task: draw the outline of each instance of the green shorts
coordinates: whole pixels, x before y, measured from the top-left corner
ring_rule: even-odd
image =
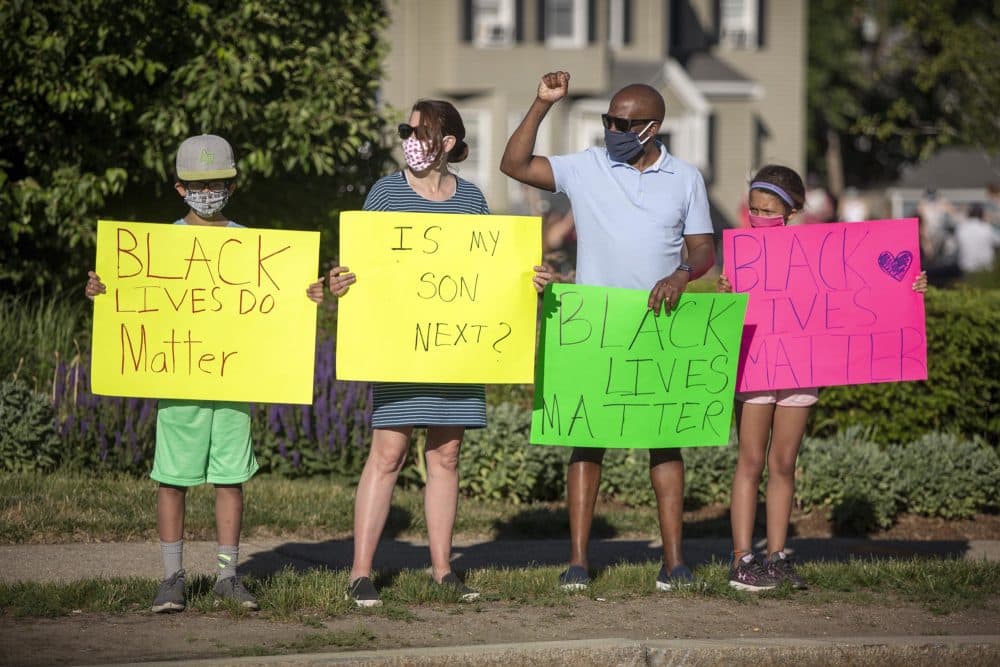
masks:
[[[155,453],[151,478],[164,484],[183,487],[196,486],[206,482],[214,484],[239,484],[251,478],[259,467],[252,449],[249,404],[232,402],[161,399],[158,404]]]

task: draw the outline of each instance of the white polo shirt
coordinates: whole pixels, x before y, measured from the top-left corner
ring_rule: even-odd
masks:
[[[611,161],[605,147],[595,147],[573,154],[549,157],[557,192],[564,192],[571,201],[577,236],[577,283],[648,290],[659,280],[675,271],[680,262],[684,235],[713,234],[708,200],[703,178],[697,168],[671,155],[660,145],[660,159],[642,172],[627,163]]]

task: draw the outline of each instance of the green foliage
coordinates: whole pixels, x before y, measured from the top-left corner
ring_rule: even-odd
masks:
[[[86,347],[89,336],[89,303],[82,295],[82,290],[78,294],[64,296],[35,293],[24,295],[0,294],[0,379],[15,377],[22,379],[36,390],[49,390],[55,368],[61,359],[76,355],[81,347]]]
[[[996,509],[1000,500],[997,489],[1000,484],[1000,457],[995,450],[979,439],[963,440],[954,434],[927,434],[903,447],[895,447],[890,451],[903,475],[905,510],[915,514],[953,519],[968,518],[985,509]]]
[[[978,435],[995,444],[1000,440],[1000,413],[995,409],[1000,397],[1000,345],[997,340],[1000,329],[1000,292],[993,290],[930,290],[926,296],[928,381],[835,387],[823,389],[813,414],[813,431],[819,435],[828,435],[853,425],[877,428],[872,437],[879,443],[906,442],[920,434],[932,431],[953,431],[969,437]]]
[[[386,152],[379,146],[382,121],[374,103],[385,46],[378,37],[387,17],[382,3],[369,0],[291,3],[268,0],[163,3],[150,0],[13,0],[0,5],[0,30],[5,37],[5,55],[0,61],[0,244],[8,251],[0,259],[0,282],[17,286],[50,284],[54,279],[78,281],[93,256],[97,216],[159,220],[178,217],[183,211],[170,187],[174,152],[183,138],[206,131],[226,136],[236,149],[247,205],[237,203],[230,214],[247,225],[311,228],[330,223],[331,210],[339,205],[359,205],[364,186],[380,175]],[[325,202],[320,208],[306,203],[303,197]]]
[[[534,501],[562,499],[564,493],[565,469],[568,452],[565,448],[529,445],[531,411],[512,403],[487,406],[487,428],[467,431],[460,458],[460,489],[464,494],[480,499],[495,499],[517,504]]]
[[[837,526],[856,532],[865,532],[877,528],[890,526],[902,504],[901,499],[903,491],[902,472],[887,452],[871,441],[871,432],[852,426],[832,439],[805,439],[800,451],[797,468],[796,497],[805,509],[828,507]]]
[[[22,381],[0,381],[0,470],[7,472],[45,472],[54,468],[58,460],[60,444],[55,427],[55,415],[48,397],[34,392]]]

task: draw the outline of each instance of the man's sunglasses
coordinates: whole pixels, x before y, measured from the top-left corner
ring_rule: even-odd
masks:
[[[602,121],[605,129],[614,129],[619,132],[628,132],[633,127],[637,125],[658,122],[658,119],[631,119],[616,117],[605,113],[601,115]]]

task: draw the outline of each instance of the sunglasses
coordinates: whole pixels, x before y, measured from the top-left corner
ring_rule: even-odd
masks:
[[[603,125],[605,129],[614,129],[619,132],[627,132],[633,127],[637,125],[658,122],[658,119],[631,119],[616,117],[605,113],[601,115]]]
[[[405,140],[415,133],[417,133],[418,139],[422,135],[421,128],[412,126],[407,123],[400,123],[397,128],[398,134],[401,139]]]
[[[191,181],[183,181],[183,184],[186,189],[194,191],[211,190],[222,190],[227,188],[230,182],[226,180],[193,180]]]

